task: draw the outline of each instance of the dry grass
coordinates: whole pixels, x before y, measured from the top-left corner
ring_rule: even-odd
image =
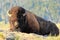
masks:
[[[54,36],[43,36],[35,34],[30,33],[30,34],[23,33],[19,32],[12,32],[6,31],[8,30],[9,26],[9,24],[4,24],[4,22],[0,22],[0,30],[7,30],[2,32],[0,32],[0,40],[7,40],[5,39],[9,37],[8,36],[12,35],[14,37],[15,40],[60,40],[60,35],[56,37]],[[60,24],[59,23],[55,25],[59,26],[58,27],[60,30]],[[13,35],[11,34],[15,34]]]

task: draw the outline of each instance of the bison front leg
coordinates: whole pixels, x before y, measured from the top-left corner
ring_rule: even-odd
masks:
[[[14,21],[11,21],[10,19],[10,31],[14,31],[15,29],[14,25]]]

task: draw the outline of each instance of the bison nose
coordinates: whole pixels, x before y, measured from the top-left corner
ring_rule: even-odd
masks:
[[[17,26],[18,24],[18,22],[15,22],[14,25]]]

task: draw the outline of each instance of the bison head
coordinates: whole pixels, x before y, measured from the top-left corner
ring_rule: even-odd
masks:
[[[10,30],[13,30],[11,31],[15,30],[18,26],[18,25],[22,26],[23,23],[24,25],[25,17],[25,9],[21,7],[18,6],[14,6],[16,7],[12,7],[8,12],[8,14],[10,25]]]

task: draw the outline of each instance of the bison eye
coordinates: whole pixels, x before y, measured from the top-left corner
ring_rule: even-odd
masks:
[[[21,15],[17,15],[17,18],[21,18],[23,16]]]

